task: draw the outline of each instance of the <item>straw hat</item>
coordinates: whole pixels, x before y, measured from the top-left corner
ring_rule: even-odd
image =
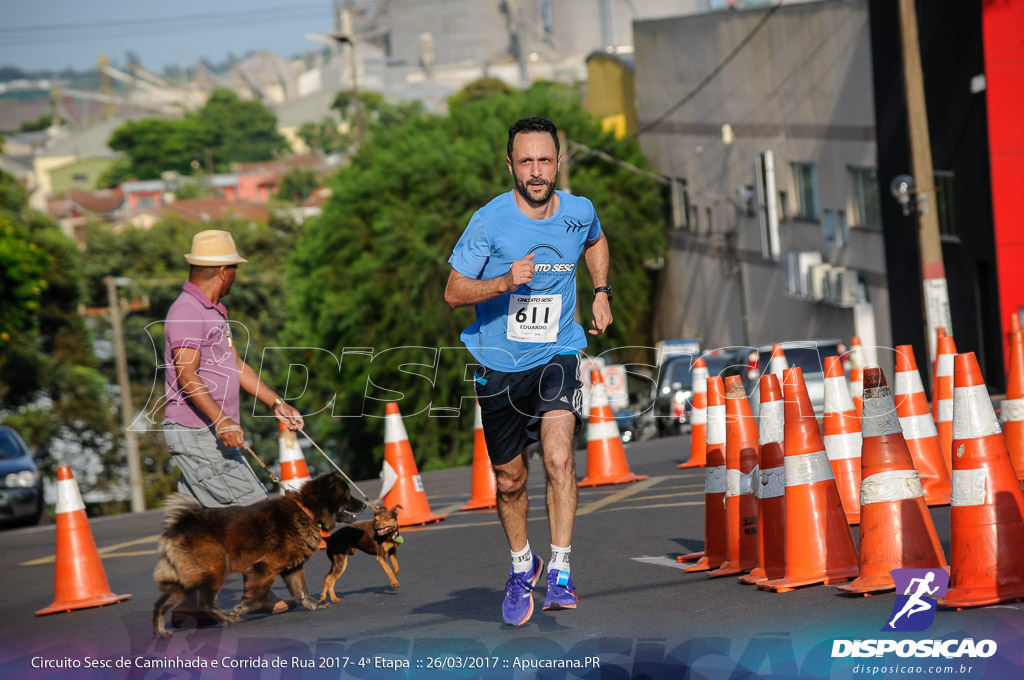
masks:
[[[199,266],[216,266],[231,265],[248,262],[238,254],[231,234],[221,230],[206,230],[198,233],[194,236],[190,253],[183,255],[189,264]]]

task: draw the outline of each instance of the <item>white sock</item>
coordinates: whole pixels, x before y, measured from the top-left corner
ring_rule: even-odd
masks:
[[[520,552],[511,551],[513,572],[521,573],[529,573],[532,566],[532,553],[528,540],[526,546]]]
[[[549,565],[549,571],[552,570],[570,572],[569,558],[571,551],[571,545],[566,547],[561,547],[551,544],[551,559]]]

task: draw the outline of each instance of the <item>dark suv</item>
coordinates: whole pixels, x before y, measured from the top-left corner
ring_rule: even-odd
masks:
[[[43,512],[43,493],[41,475],[26,444],[14,430],[5,426],[0,426],[0,526],[9,526],[17,524],[35,524],[39,522]]]
[[[683,426],[689,422],[693,389],[692,370],[696,357],[686,355],[671,357],[660,366],[650,405],[642,415],[644,420],[653,420],[660,436],[678,435],[683,431]],[[718,375],[724,377],[743,374],[747,364],[735,360],[739,355],[735,346],[707,351],[701,355],[707,366],[709,377]]]

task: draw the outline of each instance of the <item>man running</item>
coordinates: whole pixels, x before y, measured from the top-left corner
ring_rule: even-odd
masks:
[[[613,320],[610,308],[612,290],[608,283],[609,249],[591,201],[553,189],[561,161],[556,126],[545,118],[523,118],[509,128],[506,161],[516,186],[475,213],[449,260],[452,268],[444,296],[451,308],[474,304],[477,319],[460,337],[480,365],[475,372],[475,387],[481,409],[484,433],[497,484],[497,510],[510,547],[512,564],[502,608],[504,623],[517,626],[527,623],[534,610],[532,592],[543,570],[543,561],[531,550],[527,534],[527,448],[539,439],[547,478],[547,502],[551,547],[544,610],[573,609],[579,603],[570,573],[571,539],[577,504],[573,441],[583,422],[579,355],[588,343],[582,327],[573,320],[576,310],[576,267],[582,253],[595,287],[590,334],[603,334]]]

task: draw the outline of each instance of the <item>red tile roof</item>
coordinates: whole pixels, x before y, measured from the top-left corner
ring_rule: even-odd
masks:
[[[244,219],[265,221],[269,220],[269,212],[266,206],[243,201],[231,201],[222,197],[208,197],[206,198],[187,199],[179,200],[165,206],[165,210],[172,212],[186,220],[193,221],[205,221],[219,219],[233,215]]]

